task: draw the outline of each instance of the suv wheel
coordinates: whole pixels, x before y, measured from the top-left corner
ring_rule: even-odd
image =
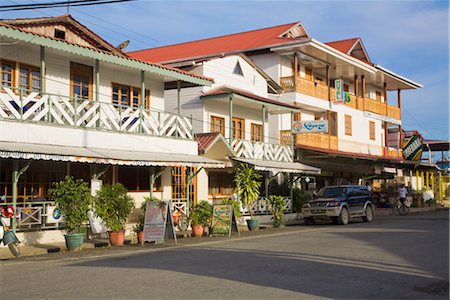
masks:
[[[350,217],[348,210],[346,207],[343,207],[341,210],[340,214],[338,218],[338,223],[341,225],[347,225],[349,221]]]
[[[373,210],[371,206],[369,205],[367,205],[365,209],[365,214],[362,218],[364,222],[371,222],[373,219]]]

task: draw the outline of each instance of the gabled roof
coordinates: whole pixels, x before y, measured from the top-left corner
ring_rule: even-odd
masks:
[[[60,16],[37,18],[9,19],[0,20],[0,24],[4,24],[11,25],[26,31],[43,35],[50,38],[54,38],[54,36],[43,32],[42,27],[48,25],[52,26],[61,25],[68,29],[69,29],[96,49],[111,52],[117,55],[127,56],[126,54],[109,43],[94,32],[76,20],[70,15],[64,15]]]
[[[212,133],[203,133],[195,134],[194,137],[198,144],[198,155],[205,154],[210,150],[212,146],[214,146],[217,142],[222,141],[224,145],[226,145],[229,151],[232,155],[236,155],[234,151],[229,145],[221,133],[216,132]]]
[[[161,47],[128,52],[130,56],[138,59],[164,63],[168,63],[188,59],[204,57],[216,55],[223,55],[233,53],[238,53],[265,48],[269,46],[302,39],[309,37],[301,22],[292,23],[228,35],[205,39]]]
[[[361,38],[357,37],[358,38],[354,38],[343,40],[341,40],[330,42],[325,43],[325,44],[334,48],[346,54],[361,60],[370,64],[372,64],[363,44]]]

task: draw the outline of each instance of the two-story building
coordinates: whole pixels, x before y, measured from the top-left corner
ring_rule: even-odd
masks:
[[[133,59],[118,48],[111,45],[86,27],[69,16],[47,18],[7,20],[0,21],[0,193],[17,208],[17,221],[12,224],[20,231],[51,228],[58,228],[58,221],[52,218],[53,203],[47,199],[47,192],[52,183],[71,175],[89,182],[100,179],[105,183],[123,183],[138,204],[144,196],[152,195],[165,200],[171,199],[175,192],[186,187],[186,174],[192,169],[207,167],[211,169],[225,167],[222,162],[198,155],[198,147],[194,137],[192,119],[179,111],[167,112],[164,97],[164,87],[174,83],[188,84],[192,86],[209,86],[214,82],[210,79],[162,65]],[[197,191],[191,188],[192,198]]]
[[[204,169],[198,175],[198,187],[203,190],[203,199],[218,200],[229,198],[235,191],[234,175],[240,163],[253,165],[256,169],[262,171],[267,188],[269,182],[276,175],[282,173],[302,173],[317,174],[319,170],[313,167],[293,162],[293,141],[290,134],[280,141],[278,134],[272,135],[270,130],[269,119],[272,115],[282,115],[286,116],[285,130],[289,130],[291,126],[291,117],[300,110],[293,105],[268,98],[268,95],[281,92],[281,87],[247,57],[241,53],[237,55],[206,57],[184,57],[184,61],[176,64],[177,68],[181,68],[195,74],[214,79],[214,84],[210,87],[197,87],[166,85],[166,91],[165,95],[167,108],[175,112],[179,109],[192,114],[194,130],[199,146],[199,153],[209,158],[224,161],[227,167],[223,169]],[[155,58],[149,50],[130,52],[131,57],[150,61]],[[175,48],[163,54],[169,56],[174,54],[181,58],[186,53]],[[263,195],[268,193],[266,188]]]
[[[243,54],[270,78],[282,91],[269,90],[267,95],[269,99],[288,104],[299,109],[293,116],[294,121],[306,122],[321,121],[327,124],[327,130],[323,132],[304,132],[295,134],[295,156],[298,161],[304,162],[321,168],[323,172],[319,184],[323,185],[356,182],[368,175],[386,172],[395,172],[404,162],[401,151],[402,137],[398,137],[394,147],[389,147],[387,130],[392,127],[401,127],[401,90],[422,88],[421,85],[372,62],[360,38],[324,43],[316,40],[310,36],[302,23],[291,23],[283,25],[185,43],[138,51],[131,53],[133,57],[152,60],[170,66],[180,66],[195,70],[195,64],[213,58]],[[282,114],[269,116],[269,128],[266,134],[280,143],[291,134],[291,128],[286,125],[290,117]],[[388,95],[393,93],[395,98],[388,100]]]

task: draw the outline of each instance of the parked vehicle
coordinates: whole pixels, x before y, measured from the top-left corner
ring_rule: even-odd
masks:
[[[372,198],[372,193],[368,190],[367,186],[351,185],[344,185],[342,186],[330,186],[322,188],[317,195],[316,199],[309,201],[303,205],[303,213],[305,224],[309,225],[320,219],[331,219],[333,223],[345,225],[349,223],[350,218],[360,217],[366,222],[371,222],[374,217]]]

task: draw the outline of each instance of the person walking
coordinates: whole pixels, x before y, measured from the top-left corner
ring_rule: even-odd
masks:
[[[399,199],[402,205],[404,205],[404,203],[406,200],[406,198],[408,193],[407,189],[406,189],[404,184],[401,184],[401,187],[399,188],[398,193]]]

